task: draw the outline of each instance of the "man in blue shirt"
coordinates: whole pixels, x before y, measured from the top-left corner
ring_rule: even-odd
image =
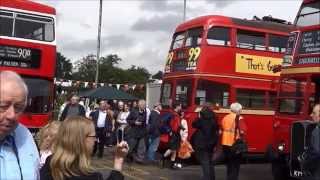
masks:
[[[26,106],[28,90],[26,85],[19,75],[10,71],[2,71],[0,74],[0,180],[35,180],[39,179],[39,175],[38,171],[39,165],[39,155],[31,134],[26,127],[18,123],[18,118],[23,112]]]

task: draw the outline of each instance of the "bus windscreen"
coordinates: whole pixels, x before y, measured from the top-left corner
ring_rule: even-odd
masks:
[[[302,6],[301,10],[297,17],[296,24],[298,26],[307,26],[318,25],[320,21],[320,1],[315,1],[311,3],[308,3]]]

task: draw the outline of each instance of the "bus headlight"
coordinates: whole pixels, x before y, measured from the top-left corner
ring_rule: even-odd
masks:
[[[278,146],[278,150],[281,152],[283,152],[285,149],[285,144],[284,143],[280,143]]]

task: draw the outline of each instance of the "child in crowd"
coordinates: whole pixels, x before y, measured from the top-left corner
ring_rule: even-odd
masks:
[[[53,153],[52,152],[54,141],[57,135],[61,122],[59,121],[51,121],[39,131],[39,142],[40,160],[40,168],[43,166],[48,156],[49,156]]]

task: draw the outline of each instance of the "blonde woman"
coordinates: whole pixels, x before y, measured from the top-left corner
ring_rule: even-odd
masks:
[[[99,172],[95,172],[91,166],[90,159],[96,137],[95,128],[93,122],[89,119],[82,117],[78,116],[68,117],[65,121],[63,121],[58,133],[52,156],[48,157],[47,161],[40,171],[40,178],[44,180],[102,180],[102,176]],[[115,171],[112,171],[110,176],[109,176],[108,180],[120,180],[124,179],[123,175],[120,172],[122,168],[123,160],[128,150],[128,146],[125,141],[117,145],[114,164]]]
[[[119,127],[124,128],[126,127],[128,123],[127,122],[127,117],[128,117],[130,113],[128,104],[124,104],[124,106],[123,111],[119,111],[121,112],[119,113],[117,119],[117,123]]]
[[[59,121],[51,121],[39,131],[39,141],[40,159],[40,168],[43,166],[48,156],[49,156],[53,153],[52,152],[54,141],[57,135],[61,122]]]

